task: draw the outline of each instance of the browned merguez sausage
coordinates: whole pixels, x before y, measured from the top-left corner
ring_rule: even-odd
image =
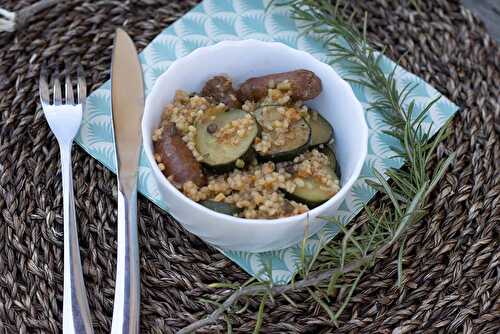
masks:
[[[271,81],[276,85],[286,80],[290,82],[292,89],[291,99],[295,101],[299,100],[303,101],[312,99],[318,96],[322,90],[321,80],[312,71],[301,69],[289,72],[277,73],[248,79],[239,88],[237,95],[240,101],[252,100],[257,101],[267,96],[269,85]]]
[[[236,92],[233,87],[230,79],[223,76],[216,76],[206,82],[201,92],[202,96],[210,98],[218,103],[223,103],[229,108],[240,108],[242,104],[238,100],[236,96]]]
[[[155,142],[155,153],[160,155],[161,161],[165,167],[164,174],[168,177],[172,176],[172,181],[177,187],[181,187],[186,182],[191,181],[200,187],[206,185],[207,181],[200,164],[195,158],[190,150],[182,139],[182,135],[173,122],[170,122],[164,126],[161,138]]]

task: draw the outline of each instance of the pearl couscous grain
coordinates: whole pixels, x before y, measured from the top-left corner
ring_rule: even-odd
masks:
[[[218,142],[223,143],[229,143],[233,145],[238,145],[242,139],[253,129],[254,121],[251,115],[247,114],[244,118],[234,120],[230,122],[220,129],[215,129],[212,134],[217,138]],[[213,123],[208,126],[216,125]]]
[[[247,218],[271,218],[284,217],[298,214],[308,211],[308,206],[296,202],[287,200],[281,190],[291,193],[298,187],[303,187],[305,178],[312,177],[319,183],[321,188],[334,194],[339,190],[338,180],[333,178],[327,171],[329,165],[328,156],[314,149],[295,158],[292,163],[286,162],[276,164],[271,162],[252,166],[247,170],[243,171],[237,169],[229,173],[215,176],[209,176],[207,185],[203,187],[198,187],[192,182],[188,182],[183,185],[183,192],[194,201],[211,200],[233,204],[242,210],[241,216]]]
[[[192,182],[188,182],[183,185],[183,190],[186,195],[195,201],[211,200],[233,204],[242,209],[241,217],[248,218],[275,218],[296,215],[308,211],[308,206],[296,202],[287,200],[281,190],[292,192],[296,188],[291,175],[283,170],[277,170],[276,165],[271,162],[258,165],[254,165],[243,171],[237,169],[229,173],[215,176],[209,176],[207,185],[203,187],[198,187]]]

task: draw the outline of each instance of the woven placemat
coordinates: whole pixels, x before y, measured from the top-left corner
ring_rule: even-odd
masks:
[[[428,219],[412,230],[408,240],[405,261],[405,286],[401,289],[395,288],[397,250],[388,253],[361,281],[337,328],[333,327],[325,313],[302,292],[288,295],[297,305],[296,308],[280,297],[267,305],[262,332],[295,332],[299,333],[346,332],[384,333],[431,332],[497,333],[500,329],[500,120],[500,51],[475,18],[455,1],[418,1],[420,12],[405,1],[357,1],[361,13],[368,11],[370,40],[388,45],[387,55],[395,59],[406,53],[401,65],[429,82],[463,109],[454,117],[451,136],[439,146],[437,160],[451,151],[458,151],[458,159],[435,191]],[[62,203],[58,148],[39,107],[37,84],[40,64],[45,60],[51,64],[79,58],[87,72],[90,91],[108,79],[114,27],[124,25],[141,50],[164,28],[192,7],[197,1],[100,1],[65,1],[36,15],[29,26],[15,33],[0,35],[0,333],[58,333],[61,328],[63,273],[62,234]],[[171,333],[212,311],[214,306],[200,302],[199,296],[216,293],[205,285],[217,281],[245,281],[249,277],[222,255],[185,231],[150,202],[140,198],[140,230],[142,286],[142,330],[146,333]],[[111,324],[116,246],[116,183],[114,175],[75,146],[73,163],[80,242],[91,311],[97,333],[108,333]],[[252,332],[255,322],[254,311],[230,318],[235,332]],[[31,1],[2,1],[1,6],[13,10],[27,6]],[[199,332],[225,331],[225,323],[221,323]],[[249,310],[256,310],[260,301],[250,302]]]

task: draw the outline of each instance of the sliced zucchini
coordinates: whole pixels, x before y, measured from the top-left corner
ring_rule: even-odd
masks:
[[[330,145],[324,145],[324,146],[321,150],[321,152],[325,154],[328,158],[332,167],[332,170],[334,170],[337,177],[340,181],[341,175],[340,166],[337,162],[335,153],[333,149]]]
[[[270,124],[275,121],[283,121],[284,117],[277,109],[281,107],[273,106],[266,106],[256,110],[254,113],[256,119],[262,129],[262,136],[268,136],[271,140],[271,147],[267,152],[263,153],[258,152],[260,158],[265,161],[270,160],[276,162],[290,160],[296,156],[306,151],[309,146],[311,138],[311,129],[305,120],[300,119],[291,124],[287,132],[280,132],[270,129]],[[283,139],[284,137],[285,143],[282,145],[276,145],[275,143]]]
[[[333,134],[333,129],[329,122],[324,118],[316,111],[312,110],[309,115],[310,115],[308,122],[311,129],[311,146],[316,146],[322,144],[326,144],[332,140]]]
[[[321,189],[321,184],[317,180],[312,177],[307,177],[302,179],[304,182],[304,186],[300,187],[297,185],[293,193],[287,193],[287,197],[289,198],[305,204],[310,208],[315,207],[325,202],[331,198],[335,193]],[[329,165],[323,168],[327,168],[327,172],[331,174],[334,179],[338,179],[338,178],[335,172],[336,165],[337,165],[333,151],[329,148],[325,148],[323,152],[328,156],[330,163]]]
[[[259,128],[253,117],[250,129],[244,136],[240,138],[237,144],[232,143],[231,140],[221,141],[215,136],[217,132],[231,122],[245,117],[249,114],[242,110],[236,109],[232,109],[228,111],[216,113],[215,115],[208,115],[201,120],[196,126],[196,147],[202,158],[202,162],[208,167],[217,172],[223,172],[232,170],[235,166],[241,168],[254,157],[252,145],[259,132]],[[235,134],[228,139],[238,136]]]
[[[322,204],[328,200],[336,194],[322,189],[321,190],[319,182],[312,178],[305,178],[303,187],[297,187],[293,193],[287,193],[287,197],[298,202],[305,204],[310,208],[313,208]]]
[[[236,205],[228,203],[213,201],[215,200],[205,200],[200,202],[200,204],[210,209],[219,213],[225,214],[233,216],[238,215],[241,211],[241,209],[236,206]]]

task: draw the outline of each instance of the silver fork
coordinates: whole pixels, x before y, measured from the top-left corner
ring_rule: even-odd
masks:
[[[73,88],[70,76],[70,67],[66,64],[65,75],[65,98],[63,103],[58,69],[52,76],[51,81],[53,88],[53,98],[51,103],[47,72],[47,68],[43,64],[40,76],[39,91],[43,111],[48,123],[58,142],[60,150],[63,192],[64,236],[64,277],[63,312],[63,333],[82,333],[89,334],[93,333],[90,314],[84,282],[80,257],[77,231],[73,190],[71,158],[71,151],[73,140],[79,129],[82,119],[83,108],[86,97],[86,85],[82,68],[78,64],[77,71],[77,102],[75,102]]]

